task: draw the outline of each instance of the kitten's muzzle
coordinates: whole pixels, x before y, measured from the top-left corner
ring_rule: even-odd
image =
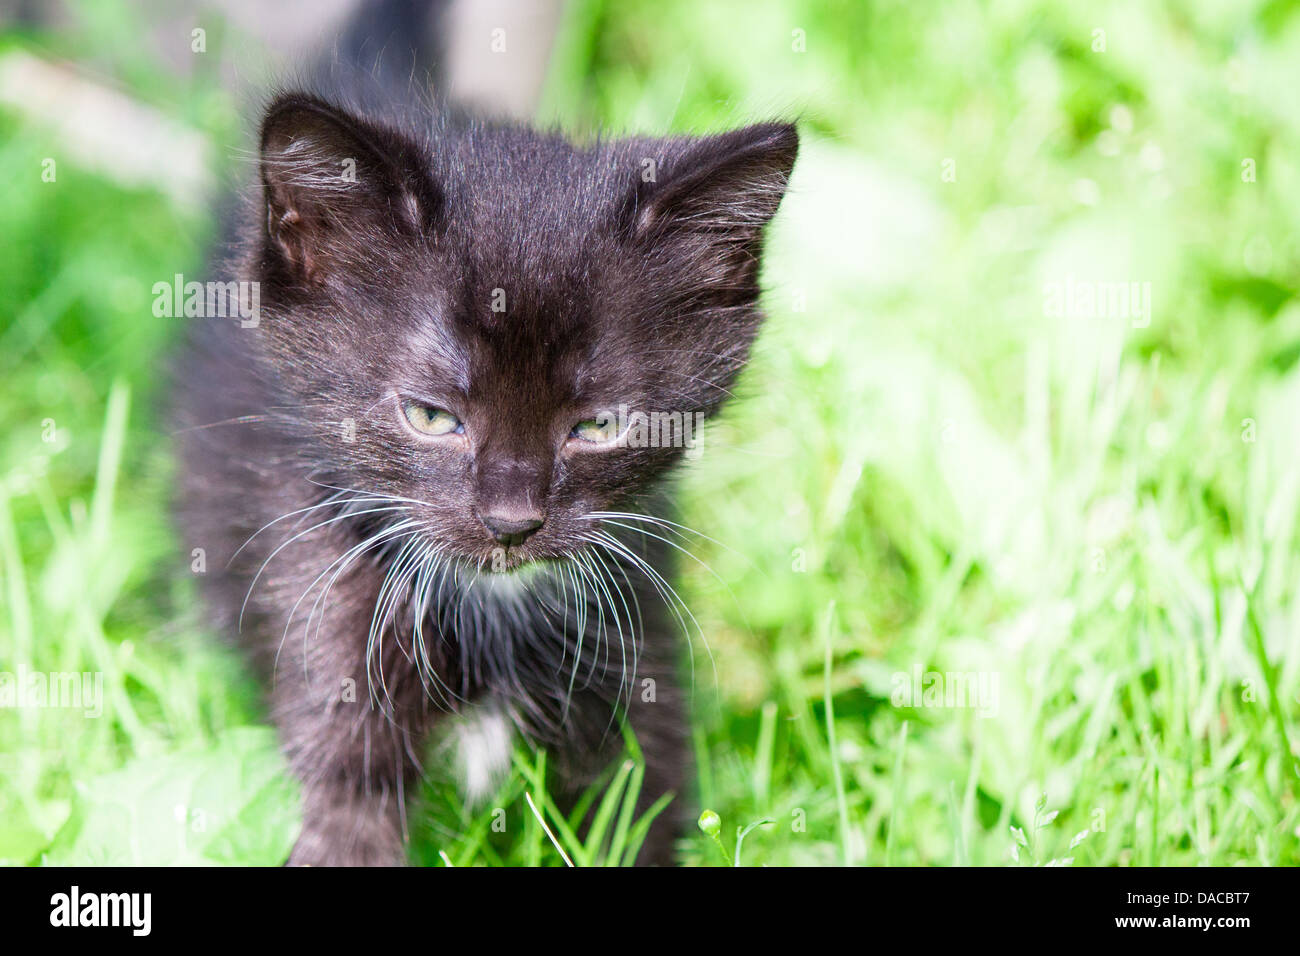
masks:
[[[540,516],[526,515],[528,516],[494,514],[479,514],[480,520],[497,542],[508,547],[520,545],[543,525],[544,521]]]

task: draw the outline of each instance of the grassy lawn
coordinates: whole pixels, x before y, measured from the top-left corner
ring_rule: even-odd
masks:
[[[774,115],[799,116],[805,140],[791,193],[773,230],[766,277],[769,324],[737,396],[680,482],[695,560],[683,560],[680,588],[699,623],[693,666],[698,792],[680,798],[721,818],[718,841],[694,831],[681,852],[684,864],[1271,865],[1300,863],[1300,527],[1300,238],[1300,100],[1292,91],[1300,47],[1300,6],[1277,2],[1200,0],[1194,15],[1175,4],[949,4],[600,2],[569,6],[540,115],[570,130],[706,131]],[[253,681],[237,656],[206,630],[189,559],[168,524],[171,443],[160,415],[163,362],[184,320],[153,318],[152,284],[201,269],[213,228],[203,209],[163,183],[135,185],[69,146],[67,130],[8,101],[0,104],[0,201],[6,238],[0,273],[0,672],[100,672],[103,714],[35,706],[0,706],[0,862],[282,862],[294,838],[297,810]],[[545,797],[545,756],[519,751],[513,776],[485,808],[466,812],[446,779],[430,780],[413,831],[413,858],[432,865],[564,864],[620,862],[638,834],[622,803],[639,776],[634,751],[601,793],[604,838],[579,843]],[[0,34],[0,59],[22,51],[81,60],[160,116],[200,135],[219,183],[239,178],[240,116],[206,65],[178,82],[140,50],[141,15],[96,1],[60,36]],[[211,30],[207,57],[219,59],[238,36]]]

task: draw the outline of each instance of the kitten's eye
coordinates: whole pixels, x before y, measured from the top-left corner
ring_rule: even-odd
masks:
[[[464,434],[464,425],[456,416],[446,410],[426,405],[413,401],[406,401],[403,406],[405,417],[414,429],[421,433],[433,436],[441,436],[455,433]]]
[[[614,440],[617,436],[617,421],[612,415],[598,419],[584,420],[573,427],[570,436],[586,442],[604,444]]]

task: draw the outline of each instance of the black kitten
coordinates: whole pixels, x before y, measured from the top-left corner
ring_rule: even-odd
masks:
[[[267,677],[274,719],[303,790],[304,826],[290,863],[393,864],[404,860],[405,793],[419,775],[422,741],[440,719],[479,720],[462,738],[470,790],[490,788],[493,762],[508,756],[510,726],[549,749],[563,785],[579,792],[623,747],[619,722],[629,720],[647,762],[643,807],[670,791],[678,796],[652,829],[640,862],[671,863],[686,770],[685,702],[675,676],[680,616],[667,587],[673,526],[665,521],[664,478],[699,437],[693,425],[717,409],[744,363],[760,324],[757,281],[763,232],[782,198],[798,147],[794,126],[770,123],[711,137],[601,141],[585,146],[516,125],[456,124],[435,110],[396,119],[300,91],[272,101],[260,126],[261,184],[223,278],[257,283],[257,314],[198,322],[179,384],[183,464],[180,506],[188,547],[205,549],[210,599],[222,629],[238,633]]]

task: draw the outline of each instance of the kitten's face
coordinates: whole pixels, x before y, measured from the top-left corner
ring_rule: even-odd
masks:
[[[262,129],[267,230],[261,258],[263,328],[287,386],[299,397],[332,485],[407,499],[408,514],[445,553],[498,571],[582,550],[598,523],[592,512],[626,510],[699,438],[697,422],[718,407],[745,361],[759,325],[757,275],[763,228],[780,202],[798,144],[792,126],[755,127],[704,140],[626,141],[584,149],[522,129],[437,130],[428,143],[305,97],[289,96],[272,106]]]

